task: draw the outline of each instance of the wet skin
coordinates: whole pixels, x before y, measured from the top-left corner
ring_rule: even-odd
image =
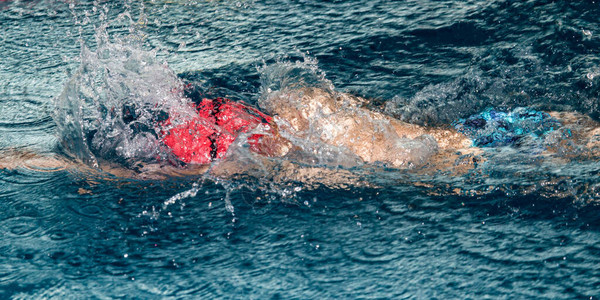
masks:
[[[413,168],[427,164],[427,169],[454,168],[458,170],[465,167],[465,163],[457,165],[456,160],[467,155],[477,156],[482,150],[472,146],[472,141],[462,134],[450,128],[431,128],[405,123],[384,114],[363,108],[367,101],[362,98],[343,93],[327,91],[315,88],[305,88],[300,90],[286,91],[272,94],[266,103],[265,108],[274,118],[273,124],[274,134],[265,136],[261,141],[258,153],[262,158],[260,164],[264,165],[273,164],[267,157],[285,157],[297,147],[282,135],[282,131],[302,139],[316,139],[320,142],[349,150],[367,164],[381,163],[397,168]],[[25,150],[7,150],[0,158],[0,168],[6,169],[25,168],[48,172],[69,169],[95,172],[100,171],[121,178],[152,179],[158,180],[173,177],[184,177],[205,174],[211,165],[188,164],[183,167],[166,164],[136,164],[136,170],[128,169],[108,161],[100,161],[98,170],[77,161],[52,153],[40,154]],[[596,155],[600,146],[600,125],[590,118],[581,114],[565,112],[551,112],[550,114],[564,125],[573,129],[573,140],[593,150],[587,155]],[[281,163],[279,170],[281,179],[299,177],[301,181],[306,181],[310,178],[324,178],[331,177],[333,182],[340,181],[352,182],[351,175],[339,171],[331,172],[323,168],[302,167],[303,171],[299,172],[298,167],[291,163]],[[226,161],[214,172],[221,176],[233,176],[237,174],[252,173],[255,168],[250,165]],[[471,164],[467,163],[465,168],[469,169]]]

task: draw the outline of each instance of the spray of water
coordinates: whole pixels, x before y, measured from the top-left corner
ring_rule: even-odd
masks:
[[[155,51],[142,50],[143,36],[139,31],[132,30],[132,34],[124,38],[110,38],[107,29],[109,25],[106,21],[95,30],[96,49],[92,50],[82,41],[80,59],[80,66],[65,86],[63,91],[55,100],[55,108],[53,116],[57,125],[59,138],[63,152],[92,166],[98,166],[98,160],[103,159],[129,166],[139,161],[156,162],[168,160],[169,153],[159,141],[164,129],[160,124],[170,115],[173,127],[189,119],[194,113],[187,100],[182,94],[183,88],[182,82],[164,62],[157,59]],[[130,18],[128,14],[122,14],[121,18]]]
[[[413,139],[400,137],[388,117],[364,108],[369,102],[368,100],[335,91],[331,82],[326,79],[324,74],[317,66],[317,60],[306,58],[301,62],[280,62],[260,68],[262,91],[259,101],[261,108],[272,114],[280,116],[279,127],[285,128],[290,135],[286,137],[303,150],[301,154],[312,153],[316,154],[312,160],[321,165],[349,167],[362,165],[362,161],[373,163],[386,163],[395,167],[410,168],[425,163],[437,150],[437,144],[433,138],[426,136]]]

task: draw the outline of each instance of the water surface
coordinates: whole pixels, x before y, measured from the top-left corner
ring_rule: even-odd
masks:
[[[273,182],[262,178],[220,179],[211,177],[149,181],[99,178],[86,172],[42,172],[25,169],[0,170],[0,298],[238,298],[247,299],[394,298],[597,298],[600,294],[600,187],[598,162],[591,157],[564,161],[511,147],[486,150],[486,161],[465,174],[427,173],[366,166],[350,170],[370,185],[345,187],[307,184],[294,181]],[[592,1],[356,1],[318,2],[292,1],[141,1],[116,2],[2,1],[0,7],[0,149],[31,149],[42,154],[60,151],[60,142],[72,128],[54,122],[55,103],[68,104],[69,86],[103,88],[107,81],[92,82],[97,70],[119,70],[126,80],[115,79],[118,94],[132,97],[96,98],[100,101],[159,101],[148,96],[147,91],[168,92],[157,83],[191,83],[210,93],[257,105],[266,88],[282,84],[283,73],[291,82],[326,86],[368,98],[373,108],[410,122],[440,126],[491,107],[507,111],[520,106],[585,113],[598,120],[600,109],[599,3]],[[131,66],[142,69],[147,79],[126,73]],[[112,53],[96,59],[100,48]],[[169,94],[169,105],[180,98]],[[127,152],[110,153],[125,159]],[[94,116],[84,111],[82,119]]]

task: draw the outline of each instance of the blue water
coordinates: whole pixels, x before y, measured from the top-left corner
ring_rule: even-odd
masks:
[[[28,169],[0,170],[0,298],[176,298],[293,299],[360,298],[394,299],[403,298],[510,298],[595,299],[600,296],[600,166],[594,157],[571,158],[579,152],[570,148],[548,158],[535,149],[492,147],[482,155],[486,158],[465,173],[386,169],[379,166],[363,166],[348,170],[365,183],[347,186],[280,180],[260,176],[180,178],[159,181],[114,178],[87,171],[42,172]],[[308,85],[326,85],[370,99],[370,107],[411,123],[442,126],[491,108],[506,112],[523,106],[540,111],[554,110],[584,113],[597,120],[600,115],[600,4],[595,1],[262,1],[128,1],[68,2],[40,1],[0,1],[0,149],[26,149],[44,154],[64,151],[65,125],[55,123],[56,105],[65,105],[68,86],[80,86],[95,73],[80,64],[123,71],[119,63],[128,55],[139,55],[151,66],[161,66],[209,94],[257,104],[266,87],[283,83],[279,71],[292,69],[290,80]],[[126,74],[123,88],[132,99],[151,98],[144,90],[173,77],[156,69],[145,82]],[[105,58],[94,60],[83,51],[111,50]],[[112,44],[103,41],[104,32]]]

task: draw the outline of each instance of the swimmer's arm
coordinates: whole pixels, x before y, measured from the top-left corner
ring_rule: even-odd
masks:
[[[340,189],[345,189],[351,187],[358,187],[373,186],[356,173],[345,169],[332,169],[324,167],[315,167],[302,165],[286,160],[272,160],[262,156],[257,156],[252,159],[248,159],[243,161],[235,160],[228,160],[220,161],[211,168],[210,175],[221,178],[243,178],[247,177],[260,178],[266,181],[276,183],[290,183],[295,182],[302,183],[303,189],[314,189],[320,187],[324,187]]]
[[[463,149],[467,149],[473,147],[473,140],[451,128],[443,128],[425,127],[408,123],[388,117],[388,119],[399,136],[413,139],[421,135],[426,134],[432,136],[436,141],[440,150]]]
[[[131,170],[110,162],[102,161],[99,169],[95,169],[80,162],[68,159],[62,156],[55,154],[42,154],[27,150],[5,150],[0,153],[0,169],[12,170],[19,169],[27,169],[42,172],[54,172],[66,170],[70,170],[98,175],[110,175],[119,178],[127,178],[147,180],[154,180],[165,179],[173,177],[184,177],[204,174],[208,169],[208,165],[189,165],[183,168],[169,165],[149,164],[140,164],[139,170]]]
[[[39,154],[31,151],[23,150],[3,150],[0,154],[0,169],[14,170],[15,169],[21,168],[44,172],[52,172],[64,170],[73,166],[73,163],[64,158],[54,154]]]
[[[573,133],[573,138],[577,140],[578,143],[583,144],[590,149],[600,147],[600,123],[599,123],[586,115],[575,112],[559,112],[554,111],[548,112],[550,116],[558,120],[562,126],[569,129]]]
[[[169,178],[188,177],[202,175],[208,171],[210,165],[190,164],[184,167],[172,166],[173,165],[149,164],[143,165],[136,171],[125,169],[127,173],[117,177],[123,177],[123,175],[129,175],[125,177],[147,180],[164,180]],[[105,166],[102,171],[108,172],[114,175],[117,172],[124,172],[123,167],[109,170]]]

